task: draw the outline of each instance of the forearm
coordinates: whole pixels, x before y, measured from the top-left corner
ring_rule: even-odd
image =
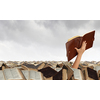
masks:
[[[74,63],[72,67],[73,68],[78,69],[79,65],[82,55],[83,54],[78,54]]]
[[[86,41],[83,41],[82,45],[80,49],[75,48],[78,54],[76,59],[72,67],[73,68],[77,69],[79,66],[79,65],[82,55],[84,52],[86,48],[86,43],[87,45]]]

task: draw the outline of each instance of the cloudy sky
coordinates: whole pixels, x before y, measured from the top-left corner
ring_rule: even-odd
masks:
[[[10,60],[15,61],[34,61],[32,60],[39,61],[46,61],[50,60],[63,61],[67,61],[65,44],[69,38],[73,37],[74,36],[81,35],[81,36],[91,31],[95,30],[95,40],[92,48],[87,50],[83,55],[82,57],[82,61],[86,61],[84,60],[91,61],[100,61],[100,21],[98,20],[0,20],[0,60],[6,61]],[[71,60],[74,61],[75,59],[75,58]]]

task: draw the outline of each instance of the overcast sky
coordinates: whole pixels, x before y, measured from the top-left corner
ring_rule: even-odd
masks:
[[[34,61],[32,60],[39,61],[46,61],[50,60],[63,61],[67,61],[65,44],[69,38],[73,37],[74,36],[81,35],[81,36],[91,31],[95,30],[95,40],[92,48],[85,51],[85,52],[83,55],[81,60],[84,61],[100,61],[100,21],[96,20],[17,20],[1,20],[0,23],[0,60],[7,61],[11,60],[14,61]],[[76,59],[74,58],[72,61],[73,61]]]

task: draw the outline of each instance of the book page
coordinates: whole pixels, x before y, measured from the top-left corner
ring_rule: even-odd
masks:
[[[42,80],[41,73],[39,72],[35,72],[35,80]]]
[[[5,80],[3,73],[2,69],[1,71],[0,69],[0,80]]]
[[[31,79],[35,80],[35,71],[34,70],[30,70],[29,73],[29,79]]]
[[[55,68],[55,69],[58,73],[62,68]]]
[[[57,68],[55,67],[50,67],[55,70]]]
[[[81,73],[79,69],[76,69],[72,68],[72,69],[74,72],[74,78],[79,80],[83,80],[82,79]]]
[[[30,70],[29,73],[30,79],[37,80],[41,80],[42,79],[41,74],[42,73],[32,70]]]
[[[22,79],[22,78],[20,74],[21,73],[19,73],[17,68],[14,68],[10,69],[10,70],[13,77],[13,79]]]
[[[6,80],[11,79],[13,79],[13,77],[11,73],[10,69],[4,69],[3,72],[6,79]]]
[[[75,36],[69,39],[67,40],[69,41],[75,38],[79,37],[81,36]]]
[[[95,68],[94,66],[94,70],[96,70],[98,72],[100,70],[100,66],[96,66]]]
[[[27,70],[21,70],[24,76],[28,81],[29,78],[29,71]]]

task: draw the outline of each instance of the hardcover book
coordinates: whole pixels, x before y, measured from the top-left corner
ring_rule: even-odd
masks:
[[[85,77],[85,80],[98,80],[99,79],[98,76],[97,71],[95,71],[95,70],[88,67],[85,67],[82,71]]]
[[[83,74],[81,70],[80,69],[76,69],[72,68],[73,72],[74,70],[73,76],[73,80],[84,80]]]
[[[86,46],[86,50],[92,47],[93,45],[94,38],[95,34],[95,31],[90,32],[85,34],[86,35],[74,37],[68,40],[68,42],[66,44],[67,55],[68,61],[69,61],[74,58],[77,54],[77,50],[76,52],[75,47],[79,49],[80,48],[81,48],[83,41],[86,41],[87,45]]]
[[[22,73],[26,80],[43,80],[42,72],[41,74],[40,72],[33,70],[21,70]]]
[[[2,70],[0,73],[1,77],[0,75],[0,80],[24,80],[25,78],[22,73],[18,68],[9,68]]]

